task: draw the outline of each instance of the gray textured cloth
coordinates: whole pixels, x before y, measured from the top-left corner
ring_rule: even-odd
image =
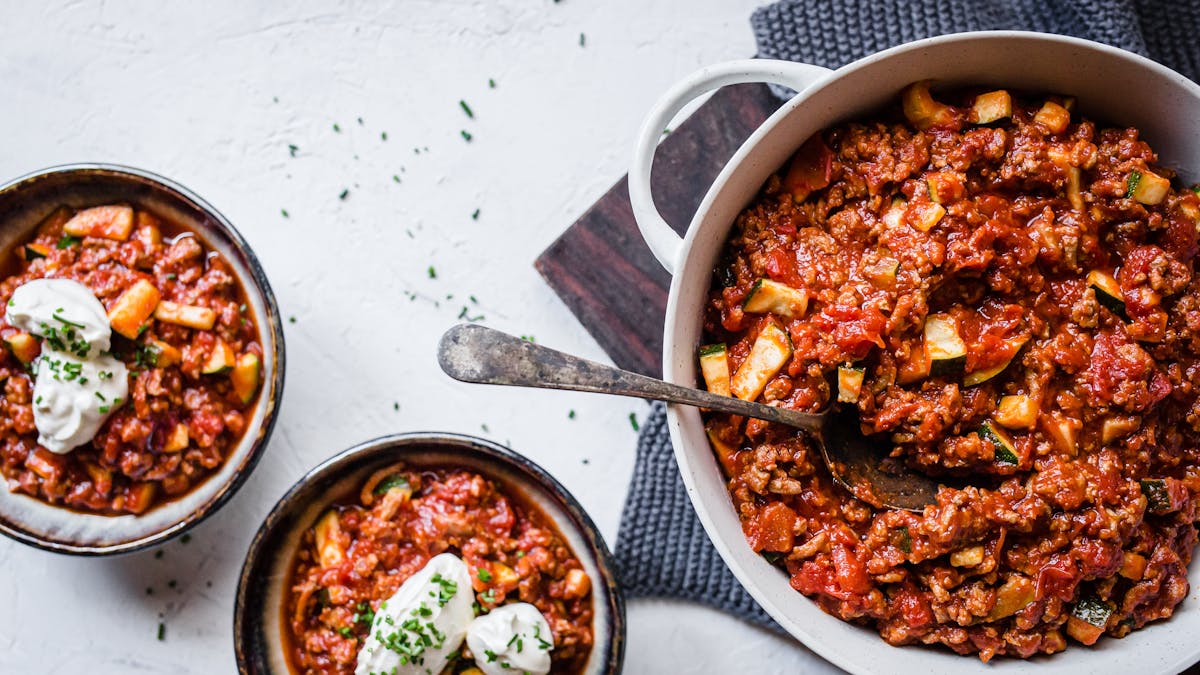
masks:
[[[1150,2],[1146,0],[1020,0],[1015,1],[949,0],[922,3],[909,0],[786,0],[756,10],[751,19],[761,57],[795,60],[835,68],[866,55],[904,42],[945,33],[992,29],[1019,29],[1066,34],[1103,42],[1146,55],[1196,80],[1200,70],[1200,2]],[[627,594],[632,597],[674,597],[707,604],[768,628],[780,630],[737,583],[707,539],[684,490],[670,446],[662,406],[655,406],[641,433],[634,476],[622,518],[616,550],[617,562]]]

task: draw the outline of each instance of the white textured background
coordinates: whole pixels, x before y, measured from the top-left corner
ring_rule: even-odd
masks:
[[[613,545],[637,437],[627,416],[647,414],[641,402],[576,394],[491,389],[451,383],[433,360],[437,338],[467,304],[486,324],[601,361],[603,353],[534,271],[533,259],[624,172],[641,116],[669,83],[704,64],[754,53],[748,15],[759,0],[508,0],[315,3],[191,2],[55,2],[0,2],[0,180],[59,163],[90,160],[123,163],[159,172],[192,188],[223,211],[251,241],[271,280],[287,323],[288,375],[281,416],[262,463],[234,500],[196,530],[191,541],[116,559],[70,559],[0,540],[0,673],[233,673],[231,624],[236,577],[251,535],[276,499],[312,465],[358,441],[394,431],[437,429],[480,434],[511,445],[549,469],[580,499]],[[675,603],[635,602],[629,606],[627,673],[809,672],[831,669],[804,648],[708,610]],[[474,109],[473,121],[458,106],[462,98]],[[166,624],[165,641],[155,639],[160,620]]]

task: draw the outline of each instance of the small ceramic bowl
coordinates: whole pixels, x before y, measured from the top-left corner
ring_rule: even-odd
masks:
[[[411,466],[456,466],[475,471],[530,500],[557,528],[592,580],[594,647],[585,671],[586,675],[604,675],[621,673],[625,641],[624,598],[617,584],[612,558],[594,523],[571,494],[540,466],[502,446],[483,439],[457,434],[419,432],[387,436],[359,444],[337,455],[310,471],[279,500],[253,539],[241,572],[235,604],[234,645],[240,672],[247,675],[289,675],[290,671],[284,651],[284,623],[282,607],[290,568],[303,534],[332,503],[350,494],[355,494],[374,471],[401,460]]]
[[[229,262],[244,286],[249,306],[261,331],[263,351],[263,387],[242,439],[215,473],[183,497],[158,505],[142,515],[104,516],[84,513],[50,505],[28,495],[13,493],[0,485],[0,533],[33,546],[56,552],[83,555],[104,555],[128,552],[156,544],[184,532],[214,512],[234,494],[257,464],[272,430],[284,385],[284,347],[282,325],[275,299],[262,268],[245,240],[216,209],[187,189],[167,179],[142,170],[106,164],[74,164],[41,170],[0,185],[0,255],[11,254],[12,246],[27,239],[36,226],[59,205],[81,208],[119,201],[133,205],[185,226]]]

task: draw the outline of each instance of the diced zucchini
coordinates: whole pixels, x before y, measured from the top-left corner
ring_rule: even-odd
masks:
[[[1071,166],[1066,168],[1067,176],[1067,198],[1073,209],[1077,211],[1083,211],[1085,206],[1082,194],[1082,175],[1081,170],[1077,167]]]
[[[1068,620],[1066,631],[1073,638],[1086,645],[1093,645],[1103,633],[1109,619],[1115,610],[1114,606],[1095,597],[1087,597],[1076,603]]]
[[[952,552],[950,556],[950,564],[955,567],[975,567],[982,563],[984,556],[984,547],[981,545],[975,545]]]
[[[165,342],[158,340],[152,339],[147,342],[148,351],[151,353],[151,363],[154,367],[163,368],[178,365],[182,360],[182,354],[181,350]]]
[[[49,247],[41,244],[31,243],[23,246],[20,251],[24,260],[31,262],[36,259],[45,258],[49,255],[51,251]]]
[[[926,176],[926,184],[930,199],[937,204],[945,204],[961,198],[964,192],[964,186],[962,177],[953,171],[945,170],[932,173]]]
[[[940,314],[927,317],[924,328],[924,348],[928,358],[931,375],[954,375],[962,372],[966,361],[966,346],[958,331],[957,323],[951,315]]]
[[[944,216],[946,212],[945,208],[937,203],[930,202],[928,203],[918,203],[911,206],[914,211],[913,217],[909,221],[913,227],[923,232],[927,232],[937,225]]]
[[[1117,417],[1110,417],[1105,420],[1102,426],[1102,443],[1109,443],[1120,438],[1124,437],[1140,428],[1141,424],[1141,420],[1136,417],[1127,417],[1119,416]]]
[[[905,214],[907,207],[907,202],[899,197],[895,197],[886,211],[882,214],[882,219],[889,229],[893,229],[898,227],[905,222]]]
[[[869,278],[878,286],[882,288],[890,288],[896,281],[900,266],[900,262],[896,259],[891,257],[885,257],[878,260],[869,270]]]
[[[1028,340],[1028,336],[1009,341],[1010,347],[1015,347],[1010,358],[999,364],[990,368],[971,372],[964,377],[964,385],[969,387],[978,385],[991,379],[1005,371],[1015,358]]]
[[[1150,512],[1161,515],[1177,510],[1178,506],[1172,498],[1171,491],[1166,479],[1144,479],[1140,481],[1140,489],[1147,499],[1147,507]]]
[[[977,95],[968,116],[968,121],[974,124],[987,124],[1011,116],[1012,110],[1012,103],[1010,94],[1005,90],[999,90]]]
[[[1009,429],[1032,429],[1036,426],[1038,411],[1038,407],[1034,399],[1026,395],[1020,394],[1003,396],[999,403],[995,418],[998,424]]]
[[[1079,426],[1077,422],[1060,417],[1055,415],[1043,419],[1043,429],[1050,440],[1062,451],[1071,456],[1075,456]]]
[[[1089,286],[1093,289],[1098,302],[1122,319],[1127,321],[1127,316],[1123,294],[1117,281],[1113,276],[1100,270],[1093,270],[1088,273],[1087,279]]]
[[[708,391],[721,396],[731,396],[731,378],[726,345],[722,343],[702,346],[699,351],[699,358],[702,374]]]
[[[202,367],[202,374],[219,374],[227,372],[234,368],[236,359],[233,350],[227,343],[222,340],[218,339],[208,357]]]
[[[743,311],[750,313],[771,313],[788,318],[795,318],[803,316],[807,309],[808,295],[805,290],[793,288],[785,284],[764,278],[755,282],[743,303]]]
[[[337,511],[331,510],[323,515],[314,528],[315,542],[318,560],[323,569],[335,566],[344,561],[345,555],[342,549],[340,540],[342,531],[340,525],[340,520]]]
[[[949,106],[936,102],[930,93],[929,88],[931,84],[930,79],[909,84],[902,93],[902,106],[904,115],[917,129],[925,130],[935,126],[943,126],[954,122],[954,111]]]
[[[1142,172],[1135,170],[1130,173],[1127,182],[1127,197],[1145,205],[1156,205],[1162,202],[1170,188],[1169,180],[1149,171]]]
[[[906,358],[900,361],[896,381],[900,384],[911,384],[926,378],[930,375],[931,367],[928,351],[923,341],[909,348],[909,352]]]
[[[706,434],[717,458],[728,475],[733,476],[736,472],[736,468],[735,459],[739,448],[723,441],[720,437],[714,424],[711,421],[706,427]]]
[[[170,453],[180,452],[188,447],[190,441],[188,426],[183,423],[177,423],[168,434],[163,448],[163,452]]]
[[[410,484],[403,474],[396,473],[388,476],[384,478],[374,487],[374,495],[382,495],[393,489],[410,489]]]
[[[732,377],[731,384],[731,394],[744,400],[755,400],[762,392],[768,382],[786,365],[792,354],[792,347],[789,335],[775,321],[769,321],[761,331],[751,349],[750,353]]]
[[[237,360],[230,374],[230,381],[234,392],[243,405],[248,404],[254,397],[259,387],[261,374],[261,364],[258,355],[250,352],[241,355]]]
[[[1129,551],[1124,551],[1122,558],[1122,563],[1118,573],[1123,577],[1135,581],[1139,581],[1143,578],[1148,562],[1146,557],[1135,552]]]
[[[782,180],[782,186],[792,197],[797,204],[807,199],[813,192],[828,186],[832,175],[833,155],[819,133],[806,141],[795,154]]]
[[[34,336],[28,333],[22,332],[5,337],[5,342],[12,354],[23,364],[27,365],[31,363],[36,359],[40,352],[40,344]]]
[[[838,401],[842,403],[857,403],[860,395],[865,375],[865,369],[861,367],[845,366],[839,366],[838,371]]]
[[[157,308],[160,298],[159,290],[151,283],[144,279],[140,279],[120,295],[107,315],[113,330],[130,339],[135,339],[147,325],[147,321]]]
[[[1070,112],[1062,106],[1052,101],[1046,101],[1042,107],[1034,116],[1034,122],[1042,125],[1051,133],[1056,134],[1061,133],[1066,130],[1070,123]]]
[[[95,237],[121,241],[128,239],[132,231],[134,219],[133,209],[129,206],[121,205],[108,205],[90,208],[80,211],[64,224],[63,229],[66,234],[78,237]]]
[[[216,314],[214,310],[206,307],[181,304],[164,300],[159,303],[154,314],[156,319],[169,323],[199,330],[211,330],[216,321]]]
[[[986,618],[987,621],[995,621],[1012,615],[1024,608],[1036,599],[1036,586],[1026,577],[1013,575],[997,590],[996,602]]]
[[[988,420],[981,425],[978,433],[981,438],[992,443],[994,448],[994,461],[1000,464],[1015,465],[1019,464],[1019,459],[1012,438],[1004,431]]]

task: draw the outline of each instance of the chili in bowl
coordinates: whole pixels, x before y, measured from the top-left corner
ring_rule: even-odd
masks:
[[[349,449],[308,473],[272,510],[251,545],[240,579],[235,610],[235,648],[242,673],[458,673],[496,675],[506,673],[571,674],[620,672],[624,645],[624,609],[608,550],[587,515],[565,489],[532,462],[486,440],[449,434],[403,434],[374,440]]]
[[[217,211],[183,188],[144,171],[104,165],[77,165],[44,170],[0,187],[0,342],[0,376],[4,389],[0,430],[0,472],[7,486],[0,493],[0,531],[21,541],[59,552],[97,555],[135,550],[182,532],[219,507],[243,481],[264,449],[282,390],[283,354],[279,316],[266,278],[245,241]]]

